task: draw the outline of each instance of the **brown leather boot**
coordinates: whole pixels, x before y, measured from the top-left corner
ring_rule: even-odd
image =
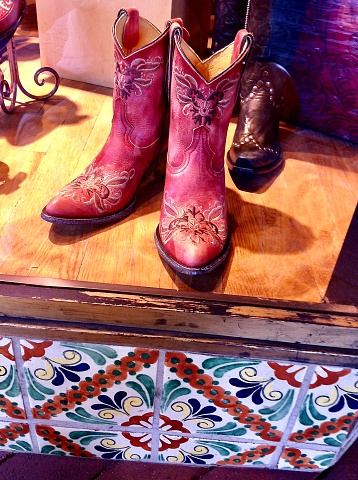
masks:
[[[211,272],[226,259],[229,249],[229,235],[227,221],[224,160],[225,143],[228,126],[236,99],[241,73],[242,65],[250,49],[252,38],[245,30],[239,32],[234,43],[202,62],[182,38],[183,32],[179,25],[173,28],[171,40],[173,44],[170,97],[170,124],[166,175],[160,221],[154,238],[160,255],[172,268],[182,274],[195,275]]]
[[[6,45],[11,38],[15,32],[25,12],[26,6],[26,0],[8,0],[0,2],[0,50]]]
[[[267,61],[250,61],[246,68],[241,84],[240,101],[240,109],[237,126],[234,136],[233,143],[227,155],[227,163],[230,174],[237,188],[244,191],[255,192],[265,191],[272,182],[282,170],[284,165],[279,139],[279,123],[283,110],[283,91],[285,83],[289,78],[287,71],[278,64]]]

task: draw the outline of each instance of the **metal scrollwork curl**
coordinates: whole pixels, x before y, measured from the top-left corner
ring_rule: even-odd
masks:
[[[46,82],[44,78],[39,80],[40,75],[44,73],[50,73],[54,78],[54,82],[55,82],[54,86],[50,92],[44,95],[34,95],[27,91],[23,86],[19,80],[18,85],[20,90],[30,98],[36,100],[45,100],[49,98],[55,94],[59,86],[60,80],[58,75],[56,71],[50,67],[42,67],[36,71],[34,75],[34,82],[39,86],[43,86]]]
[[[22,84],[20,79],[16,55],[15,44],[14,40],[12,37],[6,45],[10,74],[10,84],[4,77],[3,72],[0,67],[0,106],[4,113],[10,114],[13,110],[15,106],[17,97],[17,89],[19,88],[21,92],[31,99],[39,101],[46,100],[55,94],[58,89],[60,82],[59,74],[53,69],[49,67],[42,67],[37,70],[34,75],[34,81],[36,85],[42,87],[47,83],[44,78],[40,79],[40,75],[45,74],[50,74],[54,80],[54,85],[50,92],[43,95],[35,95],[29,92]],[[5,101],[11,103],[6,105]]]

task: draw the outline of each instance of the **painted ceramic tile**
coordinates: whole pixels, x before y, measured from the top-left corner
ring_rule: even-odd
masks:
[[[231,437],[242,437],[276,442],[280,440],[297,397],[307,367],[266,361],[215,357],[200,355],[188,355],[176,352],[168,352],[166,356],[161,412],[161,417],[166,429],[175,430],[185,433]]]
[[[167,435],[161,435],[159,445],[159,461],[179,463],[203,465],[262,466],[270,463],[272,455],[276,448],[275,446],[267,445],[229,442],[224,440],[199,439]]]
[[[99,457],[104,459],[117,460],[147,460],[150,458],[151,444],[151,439],[150,435],[144,434],[146,438],[146,442],[141,442],[135,434],[124,433],[101,430],[91,430],[87,429],[77,430],[68,428],[37,425],[36,430],[40,451],[39,453],[57,455],[68,455],[80,457]]]
[[[153,412],[153,408],[158,355],[157,351],[146,349],[119,347],[100,345],[54,342],[46,347],[42,356],[33,356],[24,362],[24,371],[26,378],[29,398],[34,418],[48,420],[52,418],[77,422],[113,426],[124,424],[133,416],[139,416]]]
[[[358,422],[356,418],[354,426],[348,435],[346,440],[343,445],[339,450],[339,452],[335,460],[336,463],[347,451],[354,443],[358,441]]]
[[[279,461],[278,468],[282,469],[311,470],[322,470],[327,468],[334,463],[334,459],[336,454],[335,452],[330,452],[306,449],[304,448],[292,448],[288,447],[285,448]]]
[[[0,422],[0,448],[3,450],[7,450],[17,452],[32,452],[33,449],[28,425],[14,422],[8,423],[4,423]]]
[[[19,383],[16,367],[12,343],[10,339],[4,337],[0,337],[0,417],[8,417],[16,419],[22,419],[26,418]]]
[[[353,370],[348,368],[326,367],[317,367],[309,388],[306,398],[289,440],[296,442],[304,442],[327,445],[337,447],[342,447],[351,428],[355,420],[358,416],[358,370]]]

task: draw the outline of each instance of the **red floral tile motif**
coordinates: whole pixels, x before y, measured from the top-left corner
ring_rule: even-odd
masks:
[[[331,368],[321,366],[316,369],[314,376],[315,382],[311,383],[309,389],[313,389],[323,385],[333,385],[337,383],[339,379],[351,373],[351,369],[347,368],[344,368],[338,371],[330,369]]]
[[[282,457],[284,460],[288,460],[289,465],[297,468],[304,469],[309,469],[314,470],[319,468],[318,465],[315,465],[311,458],[307,456],[302,456],[301,451],[296,448],[285,448],[283,452]]]
[[[0,449],[19,452],[31,452],[33,451],[31,439],[29,432],[29,427],[27,424],[17,423],[11,423],[5,424],[0,428]]]
[[[315,425],[304,430],[297,431],[292,433],[289,439],[296,442],[313,442],[318,439],[327,437],[330,437],[335,434],[343,433],[342,441],[346,436],[346,435],[352,428],[354,424],[354,420],[358,417],[358,412],[353,415],[345,415],[338,418],[333,421],[325,421],[319,425]],[[332,440],[329,442],[324,442],[331,444]],[[337,444],[333,446],[341,446]]]
[[[124,432],[123,436],[128,439],[133,446],[140,447],[145,450],[151,451],[150,440],[151,442],[151,437],[146,433],[138,433]],[[160,415],[159,420],[159,429],[168,432],[177,431],[175,432],[190,433],[190,431],[183,426],[182,422],[170,419],[170,418],[164,415]],[[153,413],[149,413],[139,416],[134,416],[128,421],[122,424],[123,427],[130,426],[140,426],[146,428],[153,428]],[[159,451],[178,448],[181,444],[186,442],[188,438],[179,438],[168,436],[163,434],[161,437],[161,443],[159,447]]]
[[[12,402],[8,399],[6,398],[2,395],[0,395],[0,410],[5,413],[7,417],[18,419],[25,419],[26,415],[24,409],[19,406],[16,402]]]
[[[304,366],[290,365],[282,365],[275,362],[267,362],[268,364],[273,370],[276,378],[280,380],[284,380],[291,386],[297,388],[301,387],[302,383],[297,377],[299,373],[303,371],[305,368]]]
[[[288,447],[283,450],[282,456],[279,462],[279,468],[286,468],[304,470],[313,470],[324,469],[331,465],[335,457],[335,453],[331,452],[308,450]]]
[[[293,431],[289,440],[301,443],[307,442],[330,445],[336,447],[341,447],[344,443],[348,434],[353,428],[355,421],[358,417],[358,386],[357,375],[358,371],[346,368],[328,367],[318,366],[315,371],[315,374],[311,382],[309,390],[300,412]]]
[[[26,418],[26,417],[23,407],[23,403],[18,379],[12,343],[11,339],[0,337],[0,416],[6,416],[11,418],[22,419]]]
[[[12,343],[10,339],[2,337],[0,337],[0,354],[9,360],[14,361],[15,359],[14,355],[12,351]]]
[[[20,343],[22,351],[22,357],[24,361],[28,361],[32,358],[38,358],[42,357],[45,353],[47,348],[54,343],[51,341],[24,340],[21,340]]]
[[[29,432],[29,428],[27,424],[14,423],[10,423],[10,424],[2,428],[0,428],[0,445],[6,445],[9,441],[14,440],[18,438],[22,435],[26,434]]]
[[[338,371],[330,369],[331,368],[322,366],[317,368],[315,372],[309,388],[312,389],[322,385],[333,385],[342,377],[348,375],[352,369],[344,368]],[[303,371],[306,367],[290,364],[292,365],[282,365],[276,362],[270,362],[269,360],[268,365],[274,370],[276,379],[284,380],[293,387],[300,388],[303,383],[297,378],[299,373]]]
[[[45,354],[46,348],[52,345],[54,343],[51,341],[23,340],[20,340],[20,343],[23,354],[22,356],[24,361],[29,360],[34,357],[41,357]],[[12,352],[12,344],[11,340],[6,338],[0,337],[0,354],[10,360],[16,360]]]
[[[63,456],[68,455],[78,457],[99,457],[110,460],[148,460],[151,454],[139,447],[133,447],[123,436],[120,432],[98,430],[82,428],[81,430],[58,426],[54,427],[46,425],[37,425],[36,428],[40,453],[47,454],[53,454]]]

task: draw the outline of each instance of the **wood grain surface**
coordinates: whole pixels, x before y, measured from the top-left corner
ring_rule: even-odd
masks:
[[[112,89],[63,79],[56,95],[46,102],[32,102],[21,94],[18,107],[11,116],[0,113],[0,274],[85,281],[112,284],[171,289],[179,291],[202,291],[264,298],[322,302],[356,205],[358,192],[358,147],[305,129],[282,124],[280,132],[286,165],[284,171],[264,194],[254,194],[238,191],[227,174],[227,198],[233,246],[227,263],[212,274],[199,278],[179,276],[160,260],[154,244],[153,235],[158,222],[162,195],[163,177],[155,172],[145,178],[137,193],[137,207],[131,215],[119,223],[105,226],[72,227],[51,225],[40,218],[41,209],[61,187],[79,174],[91,161],[104,143],[110,129],[112,113]],[[48,87],[38,87],[32,83],[33,72],[39,67],[37,38],[29,37],[22,40],[18,47],[20,72],[28,89],[37,93]],[[227,147],[231,144],[235,126],[234,118],[228,130]],[[6,74],[6,61],[1,66]]]

